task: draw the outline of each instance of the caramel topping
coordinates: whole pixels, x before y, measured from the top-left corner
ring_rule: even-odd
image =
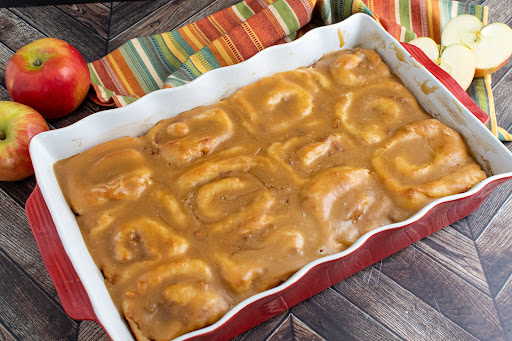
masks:
[[[137,340],[167,340],[216,322],[232,307],[246,298],[279,284],[312,260],[344,250],[365,233],[380,226],[404,220],[436,198],[466,191],[487,176],[470,156],[460,136],[454,131],[426,114],[412,95],[389,70],[376,52],[356,48],[327,54],[313,66],[276,74],[244,87],[228,98],[208,106],[202,106],[160,122],[145,135],[137,138],[128,137],[101,144],[83,153],[56,163],[54,168],[64,194],[74,212],[86,243],[94,260],[105,276],[105,281],[114,302],[128,322]]]

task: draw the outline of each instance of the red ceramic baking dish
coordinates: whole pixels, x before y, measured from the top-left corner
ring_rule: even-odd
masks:
[[[291,307],[347,277],[473,212],[498,185],[512,178],[512,154],[486,129],[487,116],[475,105],[458,85],[414,47],[400,44],[382,29],[373,19],[363,14],[356,14],[341,23],[313,30],[294,42],[266,49],[249,60],[237,65],[212,71],[181,87],[156,91],[125,107],[96,113],[68,127],[40,134],[32,140],[30,150],[38,185],[26,203],[27,216],[44,262],[55,285],[65,311],[74,319],[94,320],[100,323],[113,340],[134,340],[126,323],[115,307],[107,291],[102,274],[95,265],[85,245],[74,215],[66,203],[53,172],[53,164],[57,161],[84,151],[100,143],[124,136],[140,136],[162,119],[174,116],[199,105],[210,104],[259,79],[274,73],[312,64],[325,53],[343,48],[361,47],[377,51],[392,70],[412,92],[426,111],[462,135],[477,161],[490,176],[467,192],[442,198],[432,202],[406,221],[381,227],[367,233],[345,251],[315,260],[301,269],[281,285],[251,297],[234,307],[220,320],[211,326],[183,335],[175,340],[224,340],[235,336]]]

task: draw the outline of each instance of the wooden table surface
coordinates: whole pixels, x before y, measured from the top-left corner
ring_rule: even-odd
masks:
[[[235,340],[322,340],[386,340],[390,339],[425,340],[512,340],[512,181],[495,191],[475,213],[360,272],[268,321],[239,336]],[[157,0],[130,2],[108,2],[36,7],[0,8],[0,100],[10,100],[5,84],[4,73],[7,62],[14,52],[31,41],[48,36],[64,39],[76,47],[88,62],[99,58],[133,37],[163,32],[186,24],[233,4],[238,0],[199,0],[193,1]],[[42,261],[25,216],[24,205],[35,184],[34,176],[19,182],[0,182],[0,340],[109,340],[96,322],[74,320],[66,315]],[[493,88],[499,124],[512,132],[512,59],[493,76]],[[471,3],[489,5],[491,21],[512,24],[512,0],[465,0]],[[65,118],[48,122],[55,128],[66,126],[103,109],[87,99],[76,112]]]

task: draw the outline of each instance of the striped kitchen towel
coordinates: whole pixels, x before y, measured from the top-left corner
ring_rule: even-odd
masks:
[[[132,39],[106,56],[89,64],[92,86],[94,90],[93,100],[103,105],[124,106],[152,91],[166,87],[180,86],[213,69],[242,62],[267,47],[292,41],[304,32],[316,26],[336,23],[355,13],[363,12],[371,16],[399,41],[406,42],[418,36],[429,36],[439,43],[441,30],[450,19],[459,14],[473,14],[486,23],[488,14],[487,7],[447,0],[246,0],[184,27],[160,34]],[[475,78],[467,93],[489,116],[488,128],[502,141],[512,141],[512,136],[497,125],[491,86],[491,76]]]

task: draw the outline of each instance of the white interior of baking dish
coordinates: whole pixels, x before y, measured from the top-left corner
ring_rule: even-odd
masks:
[[[397,74],[427,112],[460,133],[469,145],[476,159],[491,177],[476,186],[468,192],[435,200],[407,221],[382,227],[367,233],[348,249],[340,253],[319,259],[305,266],[282,285],[252,297],[240,303],[218,322],[211,326],[185,335],[176,340],[181,340],[213,330],[250,303],[284,289],[301,278],[310,269],[320,263],[340,258],[356,249],[372,235],[386,229],[396,228],[420,219],[431,208],[441,202],[459,199],[477,192],[485,185],[497,179],[512,176],[512,154],[436,79],[412,58],[405,49],[371,18],[364,14],[356,14],[341,23],[313,30],[296,41],[266,49],[247,61],[236,65],[211,71],[188,84],[177,88],[156,91],[125,107],[96,113],[68,127],[39,134],[31,142],[30,149],[37,180],[65,249],[88,294],[97,317],[113,340],[133,340],[132,334],[111,300],[103,281],[103,277],[88,252],[73,213],[67,205],[58,185],[53,169],[54,162],[81,152],[100,143],[124,136],[139,136],[145,133],[160,120],[171,117],[200,105],[210,104],[228,96],[239,88],[271,74],[313,64],[325,53],[343,48],[361,47],[376,50],[395,74]]]

